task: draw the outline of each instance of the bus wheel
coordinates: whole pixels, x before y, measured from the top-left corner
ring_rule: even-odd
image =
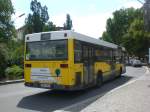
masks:
[[[119,77],[121,77],[122,72],[122,68],[120,68],[119,73]]]
[[[100,87],[101,86],[103,82],[103,78],[102,73],[100,70],[97,74],[97,79],[96,83],[97,87]]]

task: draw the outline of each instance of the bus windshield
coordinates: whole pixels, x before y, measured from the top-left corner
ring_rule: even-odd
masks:
[[[45,41],[31,42],[27,42],[26,47],[26,60],[62,60],[67,59],[68,56],[67,51],[68,51],[67,48],[67,40],[52,40],[50,41]]]

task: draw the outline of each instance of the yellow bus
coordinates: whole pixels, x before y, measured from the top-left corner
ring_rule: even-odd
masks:
[[[25,52],[24,67],[24,71],[25,85],[31,87],[46,88],[50,89],[63,90],[78,90],[83,89],[94,86],[101,86],[102,83],[108,80],[119,76],[126,71],[124,62],[125,54],[125,49],[114,44],[87,36],[70,30],[66,30],[62,31],[56,31],[27,34],[25,37]]]

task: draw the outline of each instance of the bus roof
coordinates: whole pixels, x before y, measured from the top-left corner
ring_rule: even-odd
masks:
[[[25,42],[31,42],[38,41],[42,41],[41,36],[43,34],[50,34],[49,37],[50,38],[45,40],[54,40],[67,39],[71,38],[82,41],[94,44],[103,46],[115,49],[119,48],[118,47],[118,45],[108,42],[98,39],[90,37],[91,36],[88,36],[75,32],[71,30],[65,30],[61,31],[56,31],[44,32],[29,34],[28,33],[25,37]]]

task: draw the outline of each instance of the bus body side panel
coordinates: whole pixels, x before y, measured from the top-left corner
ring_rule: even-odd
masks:
[[[74,64],[74,69],[73,67],[74,75],[74,79],[75,77],[74,84],[76,86],[80,86],[80,87],[84,84],[83,77],[83,64],[79,63],[80,64]]]
[[[26,63],[25,61],[24,66],[24,76],[25,82],[30,82],[28,83],[32,82],[31,77],[30,79],[30,75],[31,71],[30,73],[31,69],[32,68],[29,68],[25,67]]]
[[[119,63],[115,65],[116,75],[117,76],[121,75],[120,74],[120,69],[122,68],[122,64]]]
[[[81,84],[83,81],[83,64],[81,63],[76,63],[75,65],[74,60],[74,39],[68,39],[68,49],[69,63],[70,67],[69,72],[69,85],[73,87],[76,87],[72,89],[76,89],[77,86],[81,85]]]
[[[125,64],[122,64],[122,73],[125,73],[126,72],[126,68]]]
[[[95,66],[94,64],[95,68],[94,66],[95,70],[95,74],[97,75],[98,71],[101,71],[103,76],[103,80],[105,81],[109,79],[111,72],[111,65],[105,62],[95,62]]]
[[[68,56],[69,62],[68,60],[69,67],[68,80],[68,85],[73,86],[74,84],[75,79],[74,74],[73,68],[74,66],[74,57],[73,44],[73,39],[68,39]]]
[[[115,65],[117,66],[115,67],[116,69],[116,76],[119,76],[121,71],[122,74],[126,72],[125,65],[121,63],[119,63]]]

